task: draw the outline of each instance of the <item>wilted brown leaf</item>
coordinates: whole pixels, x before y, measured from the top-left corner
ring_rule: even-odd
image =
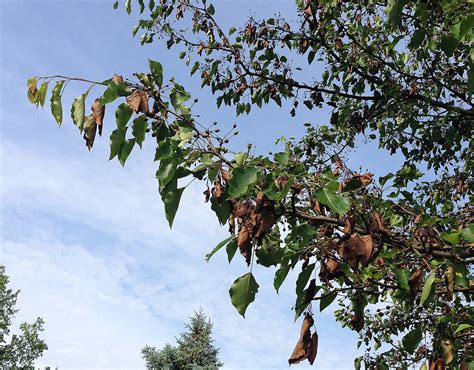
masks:
[[[197,49],[197,54],[200,55],[201,55],[204,48],[204,45],[202,44],[200,44]]]
[[[309,355],[312,350],[312,341],[310,329],[314,323],[314,321],[311,314],[307,313],[304,319],[302,324],[300,333],[300,337],[293,351],[293,352],[288,361],[290,365],[292,364],[296,364],[305,359],[309,357]]]
[[[240,229],[238,233],[237,240],[237,244],[239,248],[240,252],[245,258],[247,265],[250,265],[251,255],[251,249],[252,245],[251,240],[252,239],[251,234],[251,230],[247,225],[243,225]]]
[[[256,234],[256,238],[259,239],[263,237],[267,232],[271,230],[271,229],[275,223],[276,219],[274,213],[270,210],[265,210],[265,211],[261,213],[261,221],[258,229]]]
[[[371,235],[366,235],[361,237],[357,234],[353,234],[348,240],[340,244],[337,248],[338,253],[340,257],[348,263],[352,269],[357,270],[359,262],[364,266],[367,265],[371,258],[374,246],[373,239]]]
[[[377,211],[372,214],[372,230],[376,232],[388,233],[388,229],[387,229],[384,221]]]
[[[424,269],[421,265],[410,277],[408,282],[412,296],[416,295],[416,293],[419,287],[423,273]]]
[[[318,334],[315,332],[314,332],[311,338],[311,343],[310,350],[308,354],[308,360],[311,366],[314,362],[317,355],[318,345]]]
[[[112,77],[112,81],[116,82],[117,83],[123,83],[124,81],[122,76],[117,74],[114,74],[113,79]]]
[[[344,233],[349,235],[352,234],[353,231],[355,226],[355,216],[353,215],[346,215],[344,222],[345,222],[344,228],[343,231]]]
[[[321,260],[321,265],[319,275],[321,281],[328,283],[330,279],[331,280],[340,276],[344,273],[340,270],[340,263],[336,260],[332,258],[330,258],[326,261]]]
[[[139,112],[147,114],[149,113],[148,97],[146,93],[142,91],[136,90],[134,90],[133,93],[126,98],[128,104],[130,108],[131,109],[135,112]]]
[[[322,208],[321,203],[317,200],[315,201],[314,201],[312,209],[317,213],[322,213]]]
[[[98,125],[99,133],[100,137],[102,135],[102,131],[103,121],[105,114],[105,108],[106,107],[101,104],[99,99],[96,99],[91,108],[92,110],[92,115],[94,119],[96,124]]]
[[[90,115],[85,118],[83,128],[84,134],[83,138],[85,139],[88,150],[90,150],[93,146],[94,141],[97,129],[97,124],[93,116],[91,115]]]

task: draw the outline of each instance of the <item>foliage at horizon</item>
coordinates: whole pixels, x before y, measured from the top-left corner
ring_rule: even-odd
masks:
[[[306,123],[306,134],[299,140],[281,138],[282,152],[254,155],[251,146],[234,153],[228,144],[237,133],[235,126],[202,123],[192,112],[193,98],[174,78],[167,79],[160,63],[149,59],[149,72],[134,73],[135,81],[118,76],[101,82],[66,76],[32,77],[28,82],[28,97],[33,104],[44,106],[49,84],[55,83],[50,99],[52,115],[60,125],[63,118],[61,97],[66,85],[74,80],[91,86],[72,102],[71,118],[82,134],[90,151],[97,133],[102,134],[106,106],[116,100],[122,101],[115,112],[116,128],[110,133],[110,157],[124,165],[132,150],[148,139],[156,142],[157,179],[168,222],[172,226],[184,189],[197,178],[205,184],[204,194],[219,223],[229,228],[230,236],[211,251],[205,259],[225,248],[230,263],[238,249],[250,271],[235,280],[229,291],[232,303],[243,317],[252,301],[258,298],[259,285],[253,272],[261,268],[275,268],[274,286],[277,292],[291,269],[300,270],[295,289],[295,319],[305,314],[300,336],[289,362],[315,361],[318,339],[310,330],[317,322],[316,306],[321,311],[337,301],[336,320],[360,334],[359,346],[365,346],[365,355],[354,360],[355,369],[407,368],[416,364],[429,369],[465,369],[473,365],[473,309],[471,303],[474,284],[472,273],[474,239],[472,170],[474,118],[474,3],[467,0],[364,0],[357,2],[342,0],[296,1],[298,20],[291,22],[279,14],[265,19],[251,19],[226,31],[220,26],[218,8],[204,0],[124,1],[128,14],[135,5],[143,16],[132,33],[142,32],[141,43],[163,42],[167,47],[180,49],[179,58],[213,95],[217,105],[235,106],[237,116],[271,103],[297,121],[300,109],[317,110],[324,107],[332,110],[328,124]],[[398,171],[374,179],[373,173],[356,171],[346,165],[357,138],[378,142],[381,150],[402,154],[404,162]],[[104,93],[93,101],[90,115],[85,115],[86,100],[94,86],[102,87]],[[433,180],[425,180],[420,169],[427,167],[432,173]]]
[[[32,325],[25,322],[20,324],[20,328],[21,334],[14,334],[9,338],[12,320],[18,309],[15,308],[18,295],[20,291],[14,291],[8,287],[9,279],[5,272],[5,267],[0,264],[0,364],[2,368],[14,369],[19,368],[32,368],[35,360],[41,357],[44,351],[48,349],[47,345],[39,336],[43,329],[44,321],[39,316]]]
[[[147,346],[142,349],[142,354],[146,364],[146,368],[150,370],[161,369],[177,370],[192,369],[199,367],[210,369],[216,369],[223,366],[223,364],[218,357],[219,350],[213,345],[212,332],[213,325],[201,309],[199,312],[195,312],[194,316],[190,318],[190,323],[185,325],[187,330],[186,332],[180,334],[180,337],[176,339],[177,345],[176,347],[166,344],[163,348],[158,350],[154,347]]]

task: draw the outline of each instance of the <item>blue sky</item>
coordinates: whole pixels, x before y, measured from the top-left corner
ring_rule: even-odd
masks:
[[[203,122],[219,121],[224,128],[238,122],[241,134],[235,145],[257,142],[258,151],[273,150],[273,141],[280,136],[301,135],[303,122],[324,122],[323,112],[303,112],[294,119],[272,105],[245,117],[236,118],[232,110],[217,110],[208,90],[200,91],[198,80],[189,78],[189,72],[174,54],[155,44],[142,47],[130,34],[137,18],[112,9],[112,0],[52,1],[0,0],[1,54],[0,155],[1,227],[0,263],[5,264],[13,287],[21,290],[16,323],[34,320],[39,314],[46,320],[45,337],[50,349],[36,364],[69,368],[144,368],[139,352],[144,345],[162,346],[184,329],[182,323],[201,306],[215,324],[214,336],[226,368],[284,368],[298,337],[300,322],[293,323],[294,275],[289,277],[277,296],[272,286],[274,270],[253,269],[261,288],[256,300],[248,309],[246,319],[241,318],[230,303],[228,290],[234,279],[248,271],[242,259],[237,257],[229,266],[225,254],[218,254],[207,264],[204,255],[227,235],[203,200],[203,184],[194,183],[186,190],[172,230],[168,229],[154,177],[153,144],[145,141],[143,150],[134,150],[124,169],[116,161],[108,162],[108,136],[114,126],[112,108],[106,113],[105,136],[98,138],[92,151],[87,152],[83,141],[69,117],[69,103],[86,89],[87,85],[69,84],[64,97],[64,124],[59,130],[47,108],[37,110],[26,100],[26,81],[29,76],[59,74],[103,80],[117,73],[130,76],[132,72],[147,71],[147,58],[161,61],[168,77],[174,76],[191,90],[200,101],[196,108]],[[320,339],[319,351],[315,366],[319,369],[351,369],[355,353],[356,335],[347,329],[341,329],[328,309],[315,317]],[[241,25],[247,16],[279,11],[291,17],[296,15],[292,1],[235,1],[220,1],[215,8],[226,25],[231,20]],[[375,146],[362,145],[350,160],[381,175],[395,168],[399,161],[383,153],[368,156]],[[310,79],[314,71],[304,71]],[[91,95],[102,93],[97,88]]]

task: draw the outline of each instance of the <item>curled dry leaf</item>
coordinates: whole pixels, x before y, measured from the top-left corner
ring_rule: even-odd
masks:
[[[361,175],[360,174],[353,176],[353,179],[359,179],[364,187],[368,186],[373,180],[373,174],[369,172],[366,173]]]
[[[341,243],[337,248],[338,253],[341,258],[346,261],[353,270],[357,269],[360,262],[364,266],[366,266],[372,257],[372,253],[374,248],[374,244],[373,239],[371,235],[360,236],[357,234],[353,234],[349,239]]]
[[[266,197],[263,192],[259,191],[256,196],[256,207],[259,208],[263,206],[266,202]]]
[[[136,90],[134,90],[133,93],[126,98],[128,104],[130,108],[131,109],[135,112],[140,112],[146,114],[150,113],[149,112],[148,97],[146,93],[142,91]]]
[[[276,218],[274,214],[271,210],[265,210],[261,215],[261,221],[259,227],[257,231],[256,236],[257,239],[261,239],[268,231],[270,231],[274,224],[275,224]]]
[[[97,129],[97,124],[93,116],[94,115],[90,115],[85,118],[83,128],[84,133],[83,138],[85,139],[88,150],[90,150],[93,146],[94,141]]]
[[[317,213],[323,213],[322,208],[322,207],[321,203],[317,200],[315,202],[314,200],[313,207],[312,206],[314,212],[315,211]]]
[[[319,275],[321,281],[328,283],[330,279],[331,280],[336,278],[342,275],[343,274],[341,270],[340,269],[340,263],[336,260],[332,258],[330,258],[326,261],[321,261],[321,265]]]
[[[311,337],[311,328],[314,323],[314,321],[311,314],[307,313],[304,319],[302,324],[300,333],[300,337],[288,361],[290,365],[292,364],[296,364],[305,359],[309,360],[311,365],[313,363],[317,353],[318,338],[316,332]]]
[[[424,269],[421,265],[410,277],[408,282],[412,296],[415,296],[420,284]]]
[[[105,114],[105,108],[106,107],[101,104],[99,99],[96,99],[91,108],[92,110],[92,115],[94,119],[96,124],[98,125],[99,133],[100,137],[102,134],[103,121]]]
[[[347,214],[344,221],[345,223],[344,227],[343,232],[348,235],[352,234],[354,229],[356,220],[354,215],[351,215]]]
[[[247,265],[250,265],[252,244],[251,242],[252,238],[251,234],[251,230],[247,225],[243,225],[240,229],[238,233],[237,240],[237,244],[239,248],[240,252],[245,258]]]
[[[374,212],[372,215],[372,230],[376,232],[383,233],[387,234],[389,232],[387,228],[386,227],[385,223],[381,216],[380,216],[378,212]]]
[[[112,79],[112,81],[116,82],[117,83],[123,83],[124,81],[123,77],[121,75],[115,74],[114,75]]]
[[[312,335],[311,340],[311,345],[310,350],[308,356],[308,360],[311,366],[313,364],[317,355],[318,345],[318,335],[315,331]]]

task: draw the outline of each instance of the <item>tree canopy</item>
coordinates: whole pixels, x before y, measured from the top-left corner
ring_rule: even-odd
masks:
[[[200,367],[208,369],[217,368],[224,365],[218,358],[218,349],[213,345],[212,332],[213,325],[201,309],[199,312],[195,312],[194,316],[190,318],[190,323],[186,324],[187,332],[181,333],[177,341],[177,347],[166,344],[162,349],[158,350],[156,348],[148,346],[142,349],[143,358],[145,359],[147,369],[168,369],[172,370],[193,369]]]
[[[13,316],[19,311],[15,307],[19,291],[14,291],[8,287],[9,279],[5,272],[5,267],[0,264],[0,364],[2,368],[29,368],[34,366],[34,361],[42,356],[43,352],[48,349],[44,340],[40,339],[40,334],[43,330],[44,321],[39,316],[33,324],[29,324],[25,322],[20,325],[21,334],[14,334],[9,338]]]
[[[339,307],[334,313],[338,322],[358,332],[366,355],[354,359],[355,368],[406,368],[415,364],[431,369],[466,368],[472,364],[473,309],[470,304],[474,290],[472,272],[474,233],[472,201],[472,167],[474,108],[474,3],[468,0],[296,0],[297,20],[291,21],[278,14],[264,19],[251,18],[226,30],[219,20],[219,7],[205,0],[124,1],[127,14],[137,10],[143,17],[134,29],[142,44],[158,42],[179,50],[179,57],[219,106],[234,106],[238,116],[272,103],[292,120],[297,120],[300,109],[331,111],[327,124],[307,122],[305,135],[298,139],[280,138],[281,151],[257,156],[251,146],[234,151],[230,146],[237,127],[201,122],[192,111],[193,100],[186,87],[167,75],[158,61],[149,60],[149,71],[133,73],[133,81],[117,75],[102,82],[63,76],[32,77],[28,82],[28,98],[37,106],[44,106],[49,84],[54,84],[50,100],[52,114],[59,125],[63,119],[61,95],[68,83],[78,81],[91,86],[72,103],[71,116],[91,150],[98,132],[101,136],[106,105],[118,99],[122,102],[115,111],[116,127],[110,134],[110,159],[117,158],[123,166],[132,150],[146,139],[156,142],[157,180],[167,219],[171,227],[188,179],[202,180],[205,197],[220,224],[228,226],[230,237],[218,244],[206,258],[225,248],[230,262],[238,250],[250,271],[235,280],[229,291],[231,302],[243,317],[260,289],[253,273],[256,268],[275,268],[274,286],[277,292],[291,269],[299,271],[295,292],[295,319],[304,314],[300,337],[289,363],[316,360],[318,336],[310,330],[317,322],[317,313],[337,301]],[[351,150],[362,140],[378,142],[380,150],[401,154],[404,159],[398,171],[375,178],[372,173],[348,168]],[[86,114],[86,100],[95,85],[104,90],[93,102],[90,114]]]

